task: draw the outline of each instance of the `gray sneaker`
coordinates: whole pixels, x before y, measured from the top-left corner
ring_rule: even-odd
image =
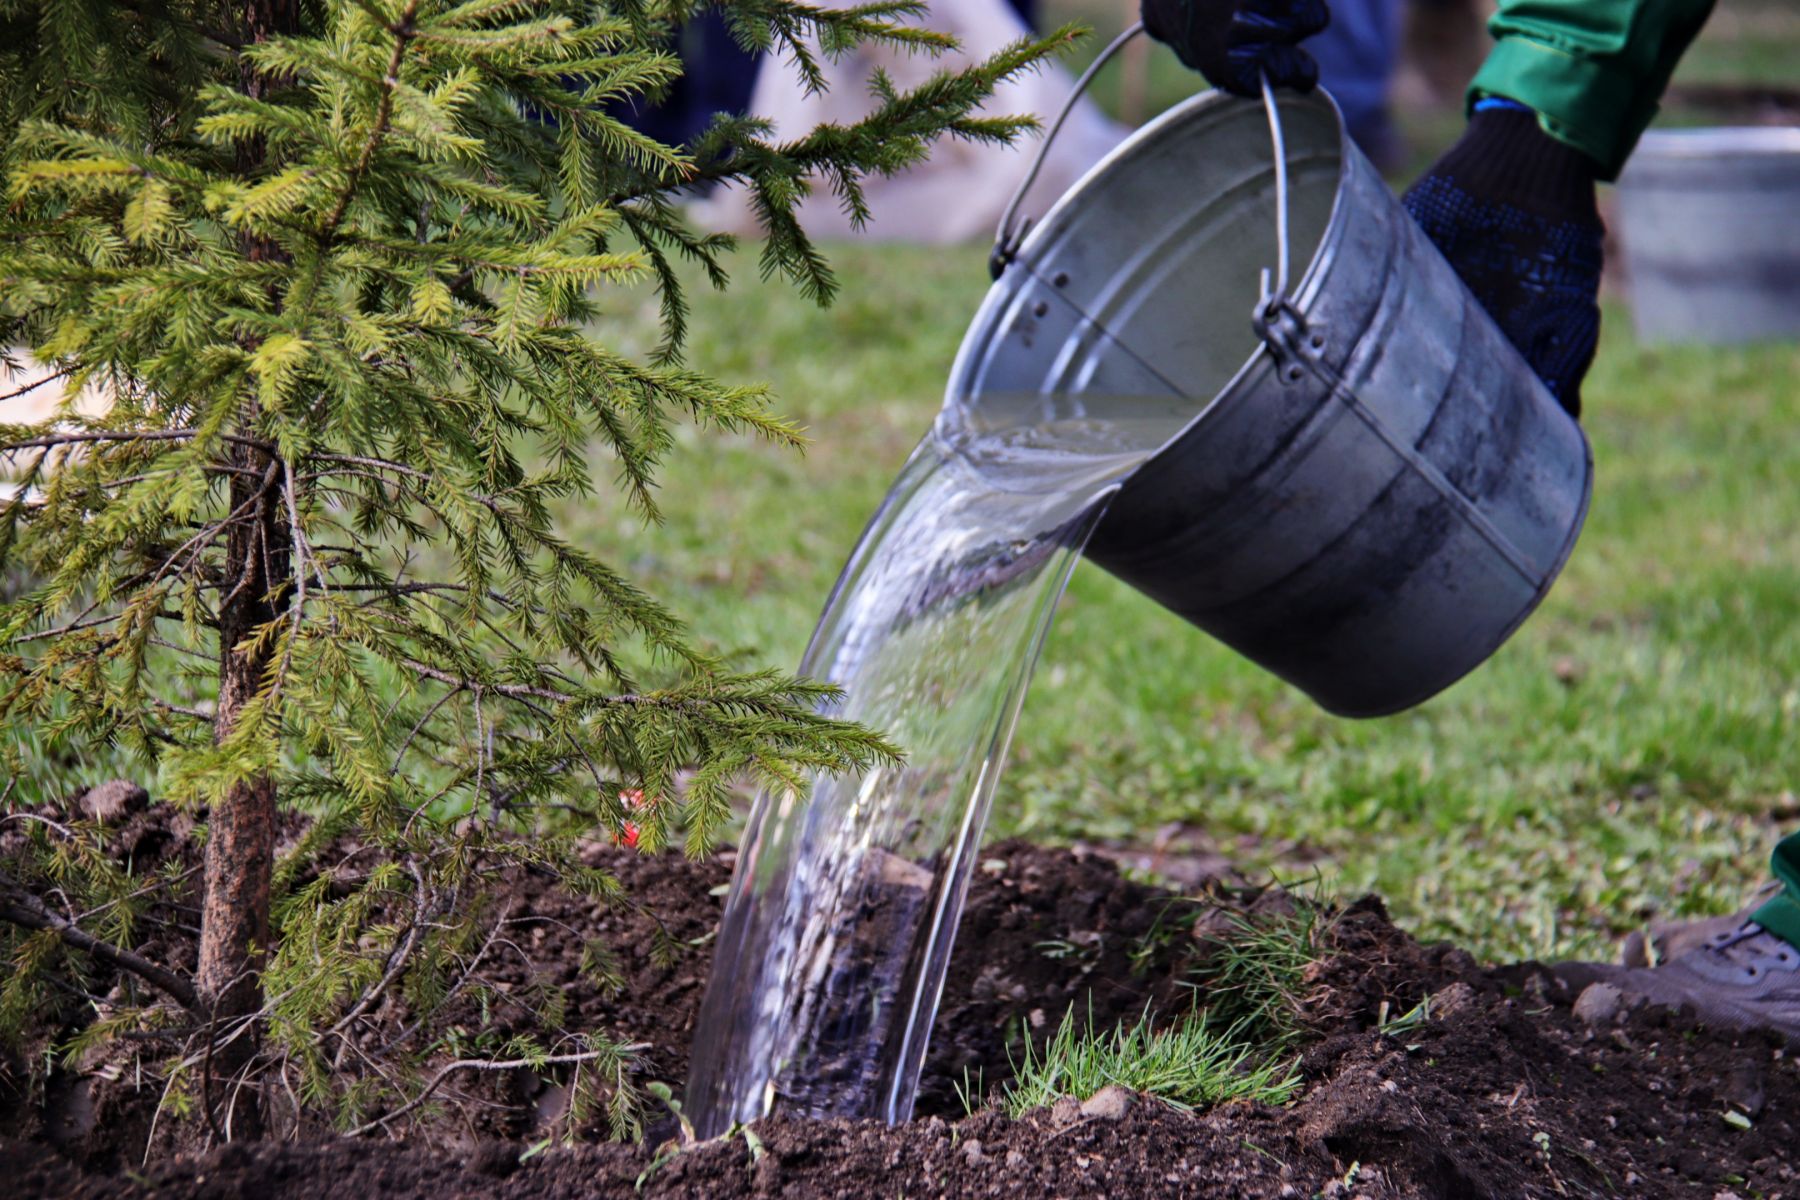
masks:
[[[1741,1030],[1772,1030],[1800,1043],[1800,951],[1753,922],[1746,921],[1734,928],[1716,934],[1697,946],[1655,967],[1626,968],[1592,963],[1560,964],[1555,972],[1577,989],[1595,981],[1609,983],[1624,992],[1667,1007],[1691,1007],[1705,1024]]]
[[[1620,960],[1626,967],[1652,967],[1669,961],[1697,948],[1718,935],[1733,932],[1750,919],[1756,910],[1783,889],[1778,881],[1769,881],[1759,888],[1739,912],[1711,918],[1655,921],[1645,930],[1634,930],[1626,936],[1621,945]]]

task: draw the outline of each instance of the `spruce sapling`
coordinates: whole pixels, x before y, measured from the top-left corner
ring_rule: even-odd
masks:
[[[766,230],[760,265],[825,303],[837,284],[793,213],[808,188],[822,185],[864,215],[863,179],[919,162],[941,136],[1007,142],[1031,122],[977,111],[996,85],[1069,41],[1063,30],[902,92],[878,76],[871,116],[778,142],[756,118],[723,118],[687,148],[659,144],[619,118],[620,104],[660,94],[682,69],[666,48],[681,22],[716,7],[740,40],[819,86],[821,58],[867,42],[938,54],[950,41],[920,26],[917,0],[821,8],[791,0],[287,0],[0,1],[0,345],[28,349],[58,388],[104,394],[106,408],[0,428],[0,464],[15,487],[0,517],[0,721],[14,736],[74,753],[121,747],[156,772],[161,797],[205,820],[198,967],[182,987],[140,971],[203,1030],[179,1062],[198,1070],[207,1118],[223,1136],[257,1129],[267,1065],[299,1071],[305,1096],[353,1095],[360,1109],[419,1095],[380,1061],[349,1085],[353,1030],[392,992],[425,1011],[468,983],[486,872],[497,860],[552,865],[574,886],[618,901],[616,881],[571,859],[576,834],[631,822],[645,851],[684,831],[689,853],[702,853],[726,817],[734,779],[799,788],[812,770],[853,771],[897,753],[879,734],[819,714],[830,688],[774,671],[737,671],[705,653],[669,608],[557,532],[553,510],[594,490],[600,465],[649,517],[676,420],[798,445],[802,437],[755,387],[727,386],[683,367],[682,258],[723,288],[729,240],[687,228],[677,203],[694,186],[725,180],[750,189]],[[93,828],[32,825],[37,859],[0,880],[1,950],[22,966],[0,991],[0,1019],[16,1033],[61,957],[94,952],[90,924],[111,932],[99,960],[129,972],[138,915],[188,881],[173,875],[158,892],[95,846]],[[655,288],[664,341],[647,361],[613,350],[592,333],[604,288]],[[336,838],[378,851],[351,872],[315,861]],[[308,815],[308,833],[278,862],[276,831],[284,808]],[[54,877],[68,915],[37,902]]]

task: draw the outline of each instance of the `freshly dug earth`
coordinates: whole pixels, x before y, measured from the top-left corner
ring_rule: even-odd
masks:
[[[924,1078],[917,1121],[892,1129],[869,1123],[768,1120],[757,1125],[758,1150],[742,1136],[659,1158],[653,1144],[539,1148],[538,1119],[555,1084],[516,1072],[495,1093],[500,1115],[477,1123],[450,1117],[401,1141],[320,1137],[281,1144],[233,1144],[195,1155],[143,1158],[143,1107],[113,1100],[79,1138],[55,1138],[57,1116],[15,1096],[0,1117],[0,1174],[14,1197],[531,1197],[1028,1197],[1364,1197],[1498,1198],[1578,1196],[1800,1198],[1800,1071],[1778,1041],[1702,1030],[1681,1014],[1582,1004],[1531,965],[1487,971],[1450,946],[1422,947],[1393,926],[1374,899],[1352,906],[1333,924],[1302,1005],[1312,1036],[1300,1062],[1305,1087],[1285,1109],[1242,1103],[1189,1114],[1143,1097],[1123,1106],[1061,1104],[1014,1121],[990,1109],[964,1117],[954,1088],[979,1069],[990,1088],[1005,1081],[1021,1030],[1048,1033],[1072,1004],[1102,1025],[1186,1006],[1193,963],[1206,949],[1187,934],[1197,910],[1121,875],[1105,858],[1008,843],[990,849],[972,890]],[[680,1086],[728,864],[595,850],[662,922],[661,944],[687,947],[670,962],[644,914],[609,912],[530,873],[510,878],[507,902],[523,922],[513,984],[559,987],[568,997],[570,1024],[644,1044],[643,1076]],[[592,938],[612,945],[627,985],[615,995],[596,990],[576,967]]]

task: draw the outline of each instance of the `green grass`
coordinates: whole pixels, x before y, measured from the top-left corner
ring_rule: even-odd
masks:
[[[1295,1046],[1304,1034],[1301,1009],[1309,968],[1330,954],[1329,938],[1335,905],[1318,897],[1297,896],[1292,911],[1254,914],[1228,911],[1227,927],[1208,939],[1215,944],[1187,981],[1194,990],[1194,1003],[1215,1027],[1232,1029],[1243,1041],[1271,1050]]]
[[[1281,1105],[1293,1098],[1300,1082],[1293,1063],[1307,1032],[1301,1016],[1309,968],[1331,953],[1328,938],[1336,907],[1313,887],[1309,894],[1289,893],[1292,908],[1247,913],[1209,899],[1171,898],[1140,943],[1141,957],[1152,960],[1170,942],[1190,943],[1204,920],[1206,951],[1184,982],[1192,991],[1192,1006],[1178,1020],[1160,1026],[1148,1010],[1135,1023],[1101,1031],[1075,1019],[1073,1006],[1041,1050],[1025,1038],[1022,1063],[1014,1063],[1015,1077],[1001,1093],[1000,1103],[1013,1118],[1065,1095],[1083,1100],[1112,1084],[1155,1096],[1178,1108],[1192,1108],[1241,1098]],[[966,1079],[959,1092],[971,1113],[978,1102],[979,1084]]]
[[[1675,76],[1676,84],[1722,84],[1784,88],[1800,88],[1800,12],[1787,0],[1721,0],[1705,27],[1685,56]]]
[[[1237,1100],[1249,1100],[1278,1105],[1290,1100],[1302,1083],[1292,1062],[1258,1055],[1237,1029],[1223,1030],[1203,1016],[1191,1016],[1159,1029],[1148,1011],[1133,1025],[1098,1031],[1077,1020],[1071,1006],[1056,1033],[1040,1051],[1026,1043],[1023,1061],[1015,1064],[1016,1076],[1003,1092],[1002,1105],[1012,1119],[1067,1096],[1083,1101],[1112,1084],[1153,1096],[1173,1107],[1186,1110]]]
[[[1400,920],[1425,938],[1450,937],[1491,958],[1606,952],[1611,938],[1653,915],[1728,911],[1760,876],[1770,844],[1800,813],[1800,485],[1800,346],[1667,350],[1635,345],[1615,309],[1585,395],[1599,478],[1589,525],[1563,578],[1543,608],[1487,666],[1421,709],[1371,723],[1340,720],[1090,565],[1078,569],[1043,658],[994,812],[994,834],[1144,842],[1171,821],[1197,830],[1251,870],[1324,871],[1344,895],[1380,890]],[[861,247],[836,251],[846,290],[837,308],[821,312],[771,284],[700,302],[692,363],[733,380],[767,380],[815,440],[805,458],[742,442],[672,458],[661,489],[666,524],[649,528],[606,502],[567,513],[569,535],[641,577],[722,647],[756,647],[761,662],[794,664],[842,560],[936,406],[956,344],[986,285],[981,251]],[[641,336],[643,313],[623,311],[605,337]]]

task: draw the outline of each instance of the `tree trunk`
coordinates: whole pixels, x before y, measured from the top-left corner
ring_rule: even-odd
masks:
[[[276,831],[276,790],[273,778],[264,774],[233,785],[223,800],[211,808],[203,868],[204,891],[196,987],[201,1005],[211,1016],[213,1045],[207,1057],[204,1103],[215,1126],[231,1137],[259,1137],[264,1127],[257,1086],[239,1086],[259,1047],[260,1027],[250,1017],[262,1008],[262,970],[270,945],[270,893]],[[238,442],[230,452],[229,512],[239,514],[228,524],[220,611],[220,668],[214,740],[223,742],[237,727],[245,707],[264,684],[271,664],[268,648],[248,645],[256,630],[275,619],[291,576],[279,468],[270,454]],[[300,29],[298,0],[248,0],[241,11],[247,41],[260,41]],[[270,90],[269,82],[244,65],[241,77],[244,92],[259,99]],[[280,257],[277,246],[247,238],[243,251],[254,262]],[[238,166],[246,174],[253,173],[263,157],[261,147],[240,150]],[[241,422],[240,433],[254,438],[257,412],[253,405]]]
[[[242,1021],[262,1007],[261,971],[269,945],[270,888],[276,833],[274,780],[265,774],[233,785],[222,802],[212,806],[203,868],[204,892],[196,983],[202,1008],[210,1013],[216,1045],[210,1058],[211,1073],[225,1088],[219,1124],[233,1136],[258,1136],[262,1130],[255,1088],[237,1088],[233,1078],[250,1062],[258,1047],[260,1029]],[[221,741],[235,729],[244,708],[264,683],[270,663],[267,648],[245,645],[256,629],[276,619],[280,593],[288,578],[288,554],[279,478],[266,454],[246,447],[233,453],[233,466],[256,472],[256,477],[234,474],[229,496],[233,511],[247,509],[227,530],[225,593],[220,616],[221,659],[215,737]]]

